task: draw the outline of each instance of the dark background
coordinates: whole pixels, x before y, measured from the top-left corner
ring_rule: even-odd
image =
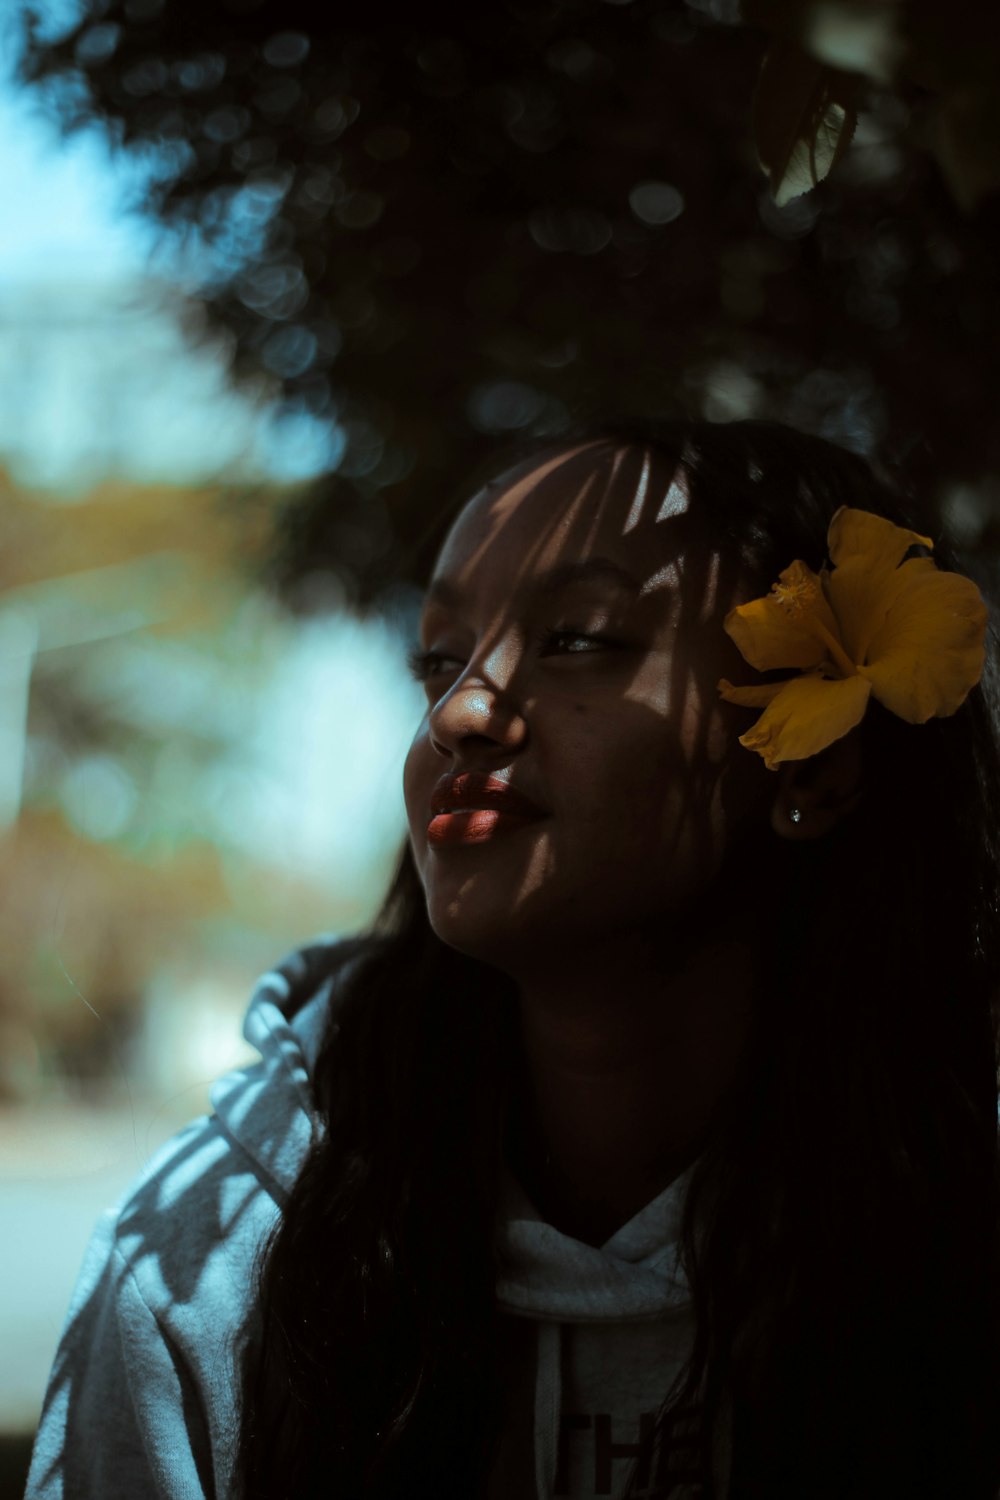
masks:
[[[301,0],[86,0],[83,18],[67,37],[30,43],[24,71],[67,127],[97,119],[127,148],[154,147],[160,165],[147,210],[197,251],[200,283],[189,313],[193,335],[224,340],[236,379],[267,377],[288,403],[336,423],[344,448],[337,470],[280,510],[268,573],[294,608],[321,605],[331,571],[366,597],[396,571],[419,572],[422,537],[454,487],[503,438],[551,433],[596,416],[776,416],[901,468],[962,547],[988,557],[1000,546],[997,269],[1000,144],[992,105],[1000,26],[991,6],[911,0],[892,6],[752,0],[744,21],[735,0],[569,0],[424,7],[318,5]],[[833,57],[860,111],[856,136],[826,182],[778,207],[756,160],[755,134],[808,127],[810,70]],[[784,48],[762,101],[753,95],[767,47]]]

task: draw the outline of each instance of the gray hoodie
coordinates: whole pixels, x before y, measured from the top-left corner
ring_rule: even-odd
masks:
[[[259,982],[247,1015],[243,1035],[260,1051],[261,1062],[223,1077],[211,1090],[212,1115],[194,1121],[159,1152],[119,1205],[102,1216],[87,1250],[49,1382],[25,1500],[223,1500],[231,1495],[239,1384],[234,1353],[246,1315],[255,1253],[280,1212],[318,1128],[310,1082],[337,979],[329,971],[344,973],[358,947],[343,943],[334,963],[327,943],[298,951]],[[691,1303],[677,1260],[677,1239],[686,1173],[599,1248],[581,1244],[546,1223],[511,1176],[504,1185],[497,1222],[502,1268],[497,1291],[517,1382],[489,1487],[490,1500],[619,1495],[644,1434],[691,1346]],[[690,1457],[676,1441],[639,1480],[638,1494],[684,1500],[700,1492],[684,1478]],[[729,1455],[717,1455],[718,1478],[724,1488]]]

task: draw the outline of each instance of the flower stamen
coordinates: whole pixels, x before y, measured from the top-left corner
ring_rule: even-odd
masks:
[[[819,591],[815,579],[799,577],[793,581],[774,583],[771,590],[772,599],[792,617],[801,616],[817,598]]]

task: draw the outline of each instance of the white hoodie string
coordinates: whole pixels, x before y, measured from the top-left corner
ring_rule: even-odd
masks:
[[[561,1328],[559,1323],[540,1321],[537,1326],[537,1349],[534,1430],[536,1493],[539,1500],[550,1500],[553,1495],[558,1449],[562,1401],[561,1384]]]

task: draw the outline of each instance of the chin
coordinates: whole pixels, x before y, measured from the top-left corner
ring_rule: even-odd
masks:
[[[429,923],[434,933],[443,943],[468,957],[498,968],[505,968],[502,958],[520,947],[516,933],[511,933],[511,922],[502,920],[502,915],[496,912],[476,914],[466,910],[456,911],[452,902],[443,910],[437,910],[433,902],[428,904]]]
[[[580,914],[576,908],[558,910],[537,908],[516,913],[509,908],[472,900],[439,902],[428,901],[428,916],[431,928],[442,942],[466,956],[500,971],[516,981],[571,965],[574,955],[581,956],[596,943],[600,946],[606,935],[598,913],[589,913],[589,920],[579,921]]]
[[[454,901],[438,904],[432,900],[427,903],[430,927],[443,943],[466,956],[491,967],[515,979],[536,970],[540,959],[555,948],[565,949],[565,934],[553,934],[548,924],[533,920],[520,919],[508,909]]]

